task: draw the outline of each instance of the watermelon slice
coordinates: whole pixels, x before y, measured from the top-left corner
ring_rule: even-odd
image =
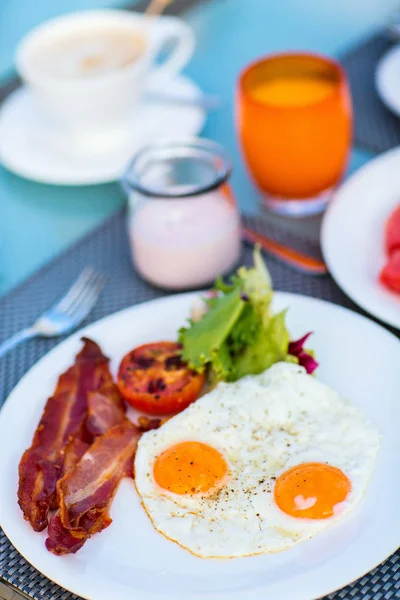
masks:
[[[386,248],[389,255],[395,250],[400,249],[400,203],[390,216],[386,224],[385,234]]]
[[[383,268],[380,274],[380,281],[389,289],[396,292],[400,293],[400,245],[399,249],[392,251],[386,264]],[[400,234],[399,239],[400,241]]]

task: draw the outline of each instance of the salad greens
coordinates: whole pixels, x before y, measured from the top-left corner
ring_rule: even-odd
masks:
[[[242,267],[226,282],[218,278],[209,296],[205,301],[207,306],[205,314],[197,321],[190,320],[188,325],[179,331],[179,341],[182,345],[182,356],[193,370],[201,372],[209,368],[212,380],[234,381],[246,375],[260,373],[276,362],[285,361],[304,364],[308,372],[313,372],[318,365],[311,354],[302,347],[309,335],[296,342],[289,342],[289,335],[285,322],[286,310],[274,315],[271,309],[273,293],[270,275],[262,258],[258,247],[254,252],[254,265],[250,268]]]

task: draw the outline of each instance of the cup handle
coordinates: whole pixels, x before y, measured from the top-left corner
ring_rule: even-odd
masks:
[[[166,19],[154,24],[155,36],[156,38],[154,43],[153,56],[156,56],[167,42],[175,41],[176,45],[168,57],[158,66],[153,66],[148,76],[147,80],[150,85],[170,78],[178,74],[185,66],[189,61],[193,53],[195,45],[195,37],[191,28],[184,23],[174,19],[168,20]]]

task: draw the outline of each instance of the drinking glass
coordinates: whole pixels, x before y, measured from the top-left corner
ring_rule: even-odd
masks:
[[[343,69],[335,60],[312,54],[292,54],[276,54],[254,62],[241,73],[238,84],[236,107],[236,117],[238,133],[246,163],[253,178],[263,194],[263,202],[276,213],[295,216],[305,216],[322,212],[345,171],[351,146],[352,120],[351,102],[348,81]]]

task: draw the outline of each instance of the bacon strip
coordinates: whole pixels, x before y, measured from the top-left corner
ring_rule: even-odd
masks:
[[[19,467],[19,478],[18,501],[25,518],[31,525],[35,531],[41,531],[47,526],[49,510],[57,507],[56,500],[56,484],[63,471],[64,451],[67,445],[77,438],[84,442],[92,443],[93,435],[84,428],[87,411],[87,396],[90,391],[105,390],[114,397],[116,388],[108,367],[108,361],[97,344],[83,337],[84,345],[73,366],[60,376],[53,396],[48,400],[39,424],[34,435],[31,447],[23,454]]]
[[[157,417],[153,418],[148,417],[143,415],[138,417],[138,426],[139,430],[143,433],[152,430],[157,429],[162,425],[163,421],[162,419]]]
[[[109,391],[103,387],[99,392],[89,392],[87,400],[88,406],[88,412],[85,423],[85,427],[90,436],[94,437],[105,434],[110,428],[124,420],[126,409],[122,399],[113,383],[114,389]]]
[[[71,473],[60,479],[57,485],[57,494],[59,509],[50,520],[46,542],[47,549],[55,554],[60,555],[77,552],[92,535],[101,531],[111,523],[111,519],[108,514],[110,505],[121,479],[125,476],[133,476],[133,459],[140,433],[137,427],[125,418],[123,423],[115,426],[102,436],[98,438],[84,455]]]
[[[79,461],[91,445],[76,437],[69,442],[66,447],[64,451],[62,473],[62,477],[72,472]]]

